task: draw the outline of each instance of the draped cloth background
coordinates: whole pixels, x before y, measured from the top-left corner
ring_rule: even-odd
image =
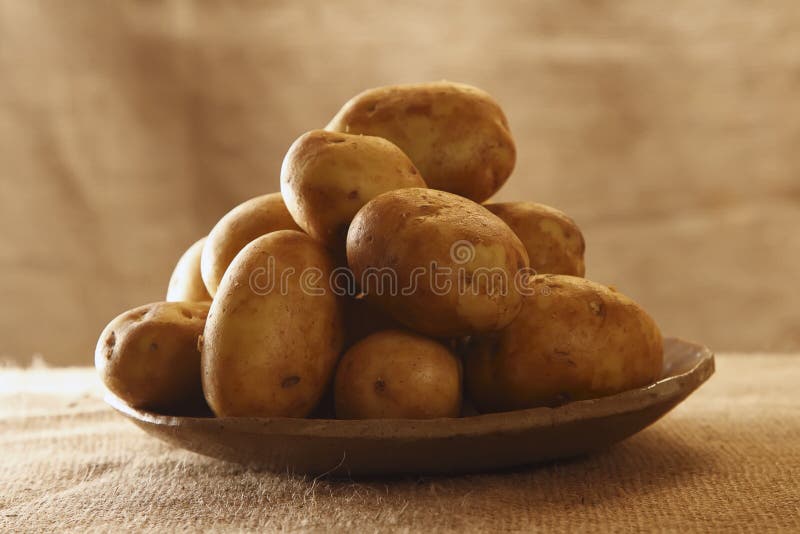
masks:
[[[174,260],[230,207],[252,196],[277,189],[280,160],[291,141],[304,131],[324,125],[346,99],[369,86],[445,78],[475,84],[491,92],[505,108],[520,149],[516,171],[498,199],[533,199],[569,212],[586,231],[588,277],[619,287],[651,311],[666,333],[703,341],[719,349],[768,350],[800,348],[797,270],[800,259],[800,39],[800,3],[790,0],[759,3],[744,1],[442,1],[400,1],[385,5],[365,0],[295,2],[279,1],[142,2],[0,0],[0,345],[0,355],[25,362],[38,352],[54,364],[89,364],[96,337],[108,319],[125,309],[162,298]]]

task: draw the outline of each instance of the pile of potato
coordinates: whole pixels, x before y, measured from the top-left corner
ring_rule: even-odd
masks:
[[[484,203],[505,183],[515,166],[516,150],[504,112],[489,94],[468,85],[440,82],[369,89],[349,100],[325,128],[304,134],[289,147],[280,172],[281,192],[256,197],[232,209],[180,258],[170,280],[166,301],[142,306],[119,315],[103,331],[96,347],[95,364],[109,390],[135,408],[179,414],[210,408],[216,416],[378,418],[437,418],[547,406],[611,394],[655,382],[662,373],[662,337],[654,321],[635,303],[617,291],[584,279],[584,238],[573,220],[558,210],[534,202]]]

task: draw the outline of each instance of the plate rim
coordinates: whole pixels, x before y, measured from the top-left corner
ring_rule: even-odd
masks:
[[[106,389],[104,401],[117,411],[135,421],[150,426],[208,429],[214,426],[217,430],[241,433],[339,439],[429,439],[465,437],[495,433],[505,433],[564,424],[580,420],[603,418],[642,410],[675,397],[685,398],[711,377],[715,370],[714,352],[707,346],[675,337],[669,337],[664,340],[690,346],[700,355],[695,363],[689,370],[659,380],[649,385],[602,397],[575,401],[556,407],[542,407],[453,418],[417,419],[373,419],[355,420],[272,417],[196,417],[158,414],[133,408]]]

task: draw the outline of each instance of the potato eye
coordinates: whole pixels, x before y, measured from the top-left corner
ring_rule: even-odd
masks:
[[[281,387],[285,389],[289,388],[294,386],[300,382],[300,377],[295,375],[285,378],[281,383]]]

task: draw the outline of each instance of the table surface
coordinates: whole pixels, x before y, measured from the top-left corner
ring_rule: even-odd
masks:
[[[82,531],[118,529],[169,530],[212,528],[216,530],[409,530],[413,531],[532,530],[581,530],[585,529],[695,531],[738,528],[762,531],[800,531],[800,354],[718,354],[716,375],[690,398],[654,426],[608,450],[586,457],[500,473],[470,476],[379,479],[339,481],[253,471],[168,446],[151,437],[104,405],[101,388],[92,369],[0,369],[0,527],[0,531],[35,530]]]

